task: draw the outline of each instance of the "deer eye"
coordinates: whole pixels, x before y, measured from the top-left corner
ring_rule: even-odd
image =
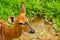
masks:
[[[22,25],[24,23],[18,23]]]

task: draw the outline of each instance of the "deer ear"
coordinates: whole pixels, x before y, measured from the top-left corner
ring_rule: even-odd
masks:
[[[14,24],[15,20],[15,17],[9,17],[8,20],[11,24]]]
[[[21,3],[22,7],[21,14],[19,14],[25,16],[26,14],[26,8],[24,2]]]

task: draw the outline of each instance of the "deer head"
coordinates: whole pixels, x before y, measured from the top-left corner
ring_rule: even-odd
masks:
[[[30,24],[29,23],[28,18],[24,15],[26,15],[26,9],[24,3],[22,1],[22,10],[20,14],[20,15],[15,18],[16,17],[9,17],[9,19],[10,23],[14,23],[12,22],[19,24],[20,26],[18,27],[21,27],[23,31],[30,33],[35,33],[35,30],[31,28]]]

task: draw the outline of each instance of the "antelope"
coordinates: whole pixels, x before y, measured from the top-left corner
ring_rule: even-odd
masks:
[[[8,18],[11,23],[15,22],[14,23],[14,26],[12,28],[8,23],[4,22],[6,21],[0,20],[0,36],[1,36],[0,40],[13,40],[13,38],[17,38],[21,36],[23,30],[24,31],[28,33],[35,33],[35,31],[30,25],[28,19],[25,15],[26,15],[26,9],[24,3],[22,1],[22,9],[19,15],[20,16],[15,17],[17,18],[11,17]]]

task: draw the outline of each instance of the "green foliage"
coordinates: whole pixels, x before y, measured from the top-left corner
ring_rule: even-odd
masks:
[[[24,1],[26,8],[27,12],[26,16],[30,18],[35,16],[39,14],[39,15],[43,13],[44,13],[46,18],[51,19],[52,18],[58,26],[59,29],[60,27],[60,0],[24,0]],[[22,0],[0,0],[0,19],[2,19],[6,21],[7,21],[7,18],[11,16],[15,16],[19,15],[19,13],[21,9],[21,4]]]

